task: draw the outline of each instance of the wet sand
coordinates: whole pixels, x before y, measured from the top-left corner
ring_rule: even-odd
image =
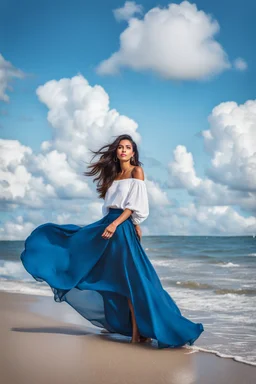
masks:
[[[155,343],[147,344],[131,344],[129,338],[116,334],[101,333],[100,328],[94,327],[81,318],[81,324],[73,324],[61,321],[65,308],[65,303],[55,303],[53,298],[28,295],[0,292],[0,360],[1,384],[25,384],[30,383],[43,384],[102,384],[140,384],[144,382],[148,384],[159,384],[163,383],[176,384],[250,384],[256,382],[256,368],[230,359],[221,358],[206,352],[191,353],[188,349],[184,348],[158,350]]]

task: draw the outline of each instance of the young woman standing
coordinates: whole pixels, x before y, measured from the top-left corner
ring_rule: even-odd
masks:
[[[87,167],[91,170],[86,172],[85,176],[97,176],[92,180],[97,182],[97,191],[104,202],[102,209],[103,217],[99,220],[83,227],[72,224],[59,225],[52,223],[43,224],[36,228],[25,241],[25,248],[21,255],[21,259],[26,270],[38,281],[46,281],[51,288],[56,302],[65,301],[91,323],[108,331],[130,336],[132,344],[156,339],[159,348],[176,347],[187,344],[192,345],[204,330],[202,323],[194,323],[182,315],[176,303],[164,289],[156,272],[141,244],[141,231],[140,224],[149,216],[149,208],[147,192],[137,146],[130,135],[120,135],[111,144],[107,144],[94,153],[99,159]]]

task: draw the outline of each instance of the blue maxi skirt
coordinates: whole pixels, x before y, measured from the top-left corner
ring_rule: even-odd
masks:
[[[59,302],[66,302],[86,319],[96,326],[127,336],[132,336],[132,320],[127,298],[131,299],[139,332],[143,336],[156,339],[158,348],[177,347],[187,344],[192,345],[204,330],[202,323],[194,323],[183,316],[175,302],[164,289],[154,268],[146,254],[140,242],[130,217],[120,224],[110,239],[104,239],[102,235],[106,227],[122,213],[123,209],[110,208],[108,214],[98,221],[82,227],[72,224],[59,225],[52,223],[46,223],[35,228],[25,241],[25,248],[21,255],[21,260],[26,270],[32,275],[35,280],[48,283],[54,294],[54,301]]]

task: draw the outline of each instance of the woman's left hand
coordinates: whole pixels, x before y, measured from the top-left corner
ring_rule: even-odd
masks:
[[[106,227],[102,235],[103,238],[107,239],[111,238],[116,230],[116,226],[117,227],[114,223],[112,223]]]
[[[139,241],[141,241],[142,235],[142,231],[139,225],[136,225],[135,228],[136,233],[139,239]]]

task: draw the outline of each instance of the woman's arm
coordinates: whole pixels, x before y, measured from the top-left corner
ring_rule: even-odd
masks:
[[[114,224],[116,227],[126,220],[126,219],[130,217],[133,212],[133,211],[127,208],[125,208],[125,209],[118,218],[113,221],[112,224]]]
[[[119,225],[124,221],[131,215],[133,211],[127,208],[126,207],[123,213],[122,211],[122,214],[110,224],[106,227],[102,235],[103,238],[107,239],[111,237],[115,231],[118,225]]]
[[[139,239],[140,241],[142,237],[142,232],[141,228],[139,224],[136,224],[134,225],[136,233]]]

